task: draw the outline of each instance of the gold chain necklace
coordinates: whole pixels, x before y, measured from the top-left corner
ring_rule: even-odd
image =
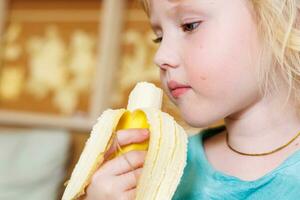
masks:
[[[290,144],[300,136],[300,132],[298,132],[297,135],[292,138],[289,142],[278,148],[276,148],[276,149],[269,152],[261,153],[257,153],[253,154],[249,153],[244,153],[234,149],[234,148],[230,146],[229,142],[228,133],[226,133],[226,143],[229,148],[233,151],[241,155],[250,156],[262,156],[269,155],[278,151],[286,147]]]

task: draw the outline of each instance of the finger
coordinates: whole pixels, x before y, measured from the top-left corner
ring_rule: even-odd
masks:
[[[116,138],[108,151],[105,153],[104,158],[105,162],[110,156],[110,155],[117,151],[117,149],[118,145],[122,147],[123,146],[135,143],[139,143],[143,142],[149,138],[149,130],[147,129],[128,129],[124,130],[121,130],[117,131],[116,136]]]
[[[125,173],[116,177],[119,183],[121,188],[124,188],[124,192],[125,191],[132,189],[136,187],[143,168],[139,168],[137,169],[136,169],[127,173]]]
[[[136,197],[136,188],[129,190],[124,193],[124,199],[129,200],[134,200]]]
[[[117,133],[117,140],[120,146],[128,145],[134,143],[138,142],[142,142],[145,140],[149,137],[149,130],[147,129],[127,129],[125,130],[119,130]]]
[[[101,167],[103,172],[108,174],[117,175],[115,176],[120,175],[136,169],[143,166],[146,154],[146,151],[130,151],[128,152],[104,163],[102,167]]]

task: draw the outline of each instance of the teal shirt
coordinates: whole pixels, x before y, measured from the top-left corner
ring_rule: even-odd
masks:
[[[203,140],[224,130],[226,126],[222,126],[204,130],[198,134],[189,137],[187,163],[181,180],[172,200],[300,200],[300,149],[287,159],[278,167],[257,180],[253,181],[244,181],[236,177],[228,175],[214,169],[207,160],[203,147]]]

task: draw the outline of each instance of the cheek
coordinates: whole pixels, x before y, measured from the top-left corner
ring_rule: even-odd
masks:
[[[182,112],[185,119],[191,124],[195,126],[204,126],[221,119],[245,107],[255,100],[258,90],[257,79],[253,59],[255,48],[252,48],[252,43],[255,43],[255,37],[243,34],[243,30],[236,27],[234,31],[223,29],[225,31],[210,31],[211,29],[201,35],[190,37],[189,45],[184,46],[184,67],[186,71],[187,79],[193,88],[195,95],[191,95],[189,102],[182,107]],[[196,105],[191,108],[190,104]],[[198,117],[205,116],[205,118]]]
[[[219,94],[226,95],[233,95],[234,92],[238,91],[242,84],[252,82],[256,79],[256,70],[254,61],[258,55],[258,42],[255,30],[252,26],[247,27],[242,23],[237,22],[230,25],[228,23],[220,24],[216,22],[211,22],[211,24],[204,25],[202,30],[189,37],[184,46],[184,67],[185,65],[187,75],[191,85],[204,96],[219,95]],[[248,22],[244,24],[252,24]]]
[[[194,89],[199,92],[201,96],[214,96],[214,94],[218,94],[223,93],[226,89],[228,89],[232,81],[232,80],[236,80],[236,76],[240,73],[235,68],[233,64],[231,59],[227,58],[222,58],[214,53],[210,53],[209,49],[205,48],[205,49],[200,46],[195,46],[191,51],[187,50],[185,52],[187,53],[185,62],[185,66],[187,78]]]

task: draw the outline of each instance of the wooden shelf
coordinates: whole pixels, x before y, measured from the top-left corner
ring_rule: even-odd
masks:
[[[97,61],[96,69],[94,75],[90,94],[89,99],[89,105],[86,115],[80,117],[74,116],[55,115],[52,113],[36,113],[36,112],[7,109],[1,105],[0,112],[0,125],[56,127],[64,128],[81,131],[89,131],[96,120],[103,111],[109,107],[109,101],[107,97],[112,89],[112,85],[115,81],[115,77],[117,68],[120,64],[120,50],[121,46],[120,41],[126,1],[114,0],[103,0],[98,8],[101,12],[94,11],[90,12],[84,10],[74,4],[73,1],[64,1],[65,4],[68,3],[75,5],[73,10],[63,10],[58,8],[55,10],[48,10],[34,9],[34,11],[29,8],[23,10],[16,9],[9,13],[8,6],[8,0],[0,0],[0,34],[2,33],[6,22],[6,14],[10,13],[10,19],[19,22],[25,21],[28,22],[39,23],[42,21],[56,21],[63,22],[78,21],[84,23],[88,21],[101,21],[98,26]],[[44,1],[17,1],[25,5],[29,2],[32,4],[38,3],[40,7]],[[91,5],[98,1],[88,1]],[[51,6],[56,5],[51,2]],[[16,8],[19,5],[15,4]]]

